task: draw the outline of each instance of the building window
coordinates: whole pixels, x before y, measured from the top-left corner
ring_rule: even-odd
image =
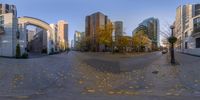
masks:
[[[195,16],[196,16],[200,15],[200,4],[196,4],[195,7]]]
[[[194,32],[197,33],[195,32],[200,32],[200,17],[199,17],[195,19],[194,20]]]
[[[196,38],[196,48],[200,48],[200,38]]]
[[[185,42],[185,49],[188,49],[188,42]]]
[[[7,3],[5,6],[5,13],[9,13],[9,5]]]
[[[188,33],[186,31],[185,36],[186,39],[188,37]]]
[[[0,26],[3,26],[4,22],[3,20],[0,20]]]
[[[2,14],[3,13],[2,8],[2,4],[0,4],[0,14]]]
[[[4,22],[4,16],[0,16],[0,26],[3,26]]]
[[[0,21],[3,20],[4,20],[4,16],[0,16]]]
[[[17,31],[16,36],[17,39],[21,38],[20,37],[20,33],[21,32]]]

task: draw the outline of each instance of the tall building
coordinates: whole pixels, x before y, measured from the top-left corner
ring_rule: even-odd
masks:
[[[29,43],[28,41],[28,46],[27,47],[28,51],[33,52],[35,52],[42,53],[44,50],[46,54],[47,52],[47,45],[48,45],[47,41],[48,43],[47,38],[47,34],[46,30],[40,28],[36,28],[35,32],[36,32],[33,37],[31,41]]]
[[[81,41],[81,32],[75,31],[74,36],[74,47],[75,49],[79,49],[79,45]]]
[[[52,27],[53,34],[49,34],[51,35],[51,41],[52,47],[54,52],[59,52],[58,49],[58,44],[59,44],[58,40],[57,36],[58,38],[58,29],[57,24],[50,24],[51,29]]]
[[[16,7],[13,5],[4,4],[0,4],[0,27],[1,31],[0,38],[1,36],[0,41],[0,56],[3,56],[14,57],[16,53],[17,36],[18,31],[18,27],[17,12]]]
[[[90,39],[90,40],[89,44],[87,44],[89,49],[95,51],[99,51],[99,46],[97,42],[97,37],[98,39],[97,33],[98,35],[98,29],[103,26],[104,26],[109,23],[111,23],[111,21],[107,18],[109,17],[100,12],[95,12],[97,13],[94,13],[88,16],[86,16],[85,23],[85,31],[86,37]]]
[[[11,13],[14,15],[12,16],[17,16],[17,10],[15,5],[4,4],[0,4],[0,14],[4,14]]]
[[[74,43],[73,41],[74,45],[74,49],[78,50],[83,49],[82,47],[84,44],[82,40],[84,39],[85,35],[85,33],[83,32],[75,31],[74,36]]]
[[[123,22],[121,21],[116,21],[114,22],[115,36],[122,36],[123,34]]]
[[[63,21],[65,20],[60,20],[60,22],[59,20],[57,24],[58,30],[57,39],[59,42],[58,41],[59,45],[59,50],[63,51],[64,50],[68,48],[68,26],[67,22]]]
[[[42,43],[42,47],[43,49],[47,49],[47,46],[49,41],[47,41],[48,39],[47,40],[48,36],[46,35],[48,35],[47,31],[41,28],[38,28],[37,26],[36,31],[36,35],[33,37],[39,37],[41,41],[40,44]]]
[[[114,31],[115,35],[114,33],[115,39],[116,44],[117,43],[120,37],[123,36],[123,22],[121,21],[118,21],[114,22],[114,27],[115,33]]]
[[[28,42],[32,41],[34,36],[36,33],[36,31],[32,30],[28,30],[27,34],[28,36]]]
[[[71,49],[75,48],[74,47],[74,40],[71,40]]]
[[[160,29],[159,20],[156,18],[149,18],[145,20],[141,23],[139,25],[133,32],[133,34],[138,30],[143,29],[141,28],[146,29],[146,33],[148,37],[152,42],[152,48],[153,50],[158,48],[160,45],[160,33],[159,35]]]
[[[174,23],[175,27],[174,32],[175,35],[178,39],[175,46],[177,50],[183,52],[191,54],[200,55],[200,4],[186,4],[188,5],[183,5],[179,6],[176,10],[176,18]]]

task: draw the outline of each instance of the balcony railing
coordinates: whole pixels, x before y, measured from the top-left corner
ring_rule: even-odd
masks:
[[[192,33],[193,38],[194,37],[198,35],[200,35],[200,27],[196,28],[195,27]]]
[[[194,32],[198,33],[199,31],[200,33],[200,27],[196,27],[198,28],[194,28]]]

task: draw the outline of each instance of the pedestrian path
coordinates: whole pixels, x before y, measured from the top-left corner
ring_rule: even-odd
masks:
[[[191,93],[184,87],[180,81],[178,76],[178,72],[176,67],[171,65],[168,61],[167,59],[167,55],[162,55],[160,58],[155,61],[145,69],[145,75],[146,83],[149,84],[149,90],[147,90],[152,92],[148,94],[154,95],[167,96],[171,95],[176,96],[180,96],[191,95]]]
[[[176,66],[179,68],[180,74],[180,78],[181,80],[184,84],[186,86],[189,88],[196,90],[197,91],[192,91],[198,93],[199,90],[200,92],[200,57],[193,56],[185,54],[180,53],[176,53],[176,59],[180,65]],[[198,95],[200,95],[199,93]]]

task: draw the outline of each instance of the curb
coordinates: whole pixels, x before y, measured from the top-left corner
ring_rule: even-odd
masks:
[[[196,57],[200,57],[200,55],[190,54],[190,53],[178,52],[179,53],[188,55]]]

